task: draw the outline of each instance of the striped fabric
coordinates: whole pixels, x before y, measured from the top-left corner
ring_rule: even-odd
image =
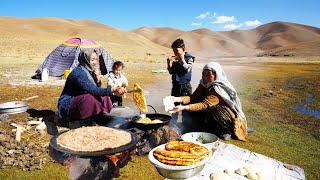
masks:
[[[76,41],[80,41],[82,40],[78,38],[71,38],[64,43],[60,45],[48,55],[44,62],[39,67],[36,72],[40,76],[44,68],[47,68],[49,72],[49,75],[52,76],[58,77],[63,76],[65,70],[72,68],[73,70],[79,64],[78,59],[79,54],[81,50],[81,48],[89,48],[94,47],[94,48],[99,50],[98,54],[99,56],[101,72],[104,75],[108,73],[108,72],[112,70],[113,60],[110,54],[102,47],[98,44],[92,45],[92,43],[96,43],[95,42],[91,40],[87,40],[83,39],[82,42],[86,43],[87,44],[83,45]]]

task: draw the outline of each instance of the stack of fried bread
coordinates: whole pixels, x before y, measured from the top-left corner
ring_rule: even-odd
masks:
[[[170,141],[165,145],[165,149],[161,149],[159,148],[154,151],[154,155],[157,160],[165,164],[170,165],[181,166],[185,166],[192,165],[200,161],[205,158],[209,155],[209,150],[205,147],[191,142],[179,141]]]

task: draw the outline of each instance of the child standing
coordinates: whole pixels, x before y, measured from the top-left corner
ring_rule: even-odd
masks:
[[[192,71],[192,65],[194,62],[195,57],[189,54],[185,51],[185,45],[183,39],[177,39],[172,43],[171,47],[173,51],[175,56],[169,57],[167,60],[167,67],[168,71],[172,76],[172,85],[171,96],[179,97],[182,96],[188,96],[192,94],[192,88],[190,83],[191,79]]]
[[[124,64],[120,61],[115,61],[113,65],[112,70],[108,75],[108,85],[110,85],[112,87],[116,87],[118,86],[123,87],[127,87],[128,85],[128,81],[127,79],[122,72],[124,68]],[[112,95],[111,98],[111,100],[113,104],[113,106],[122,106],[122,96],[120,95]]]

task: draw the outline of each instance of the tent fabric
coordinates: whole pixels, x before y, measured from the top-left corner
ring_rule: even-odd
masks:
[[[107,73],[112,70],[113,60],[110,54],[99,44],[94,41],[89,39],[71,38],[66,41],[53,50],[46,58],[44,62],[39,67],[36,72],[39,76],[41,74],[44,68],[48,69],[50,76],[58,77],[63,75],[64,71],[71,68],[74,68],[79,65],[78,58],[81,49],[88,48],[94,48],[98,50],[99,62],[102,75],[108,74]]]

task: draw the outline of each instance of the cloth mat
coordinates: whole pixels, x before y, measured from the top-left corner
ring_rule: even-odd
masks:
[[[199,180],[210,179],[210,174],[220,171],[223,172],[226,168],[231,174],[231,179],[240,180],[247,180],[247,178],[234,173],[236,169],[244,167],[249,167],[254,170],[260,173],[263,179],[274,180],[305,180],[305,175],[303,169],[297,166],[286,164],[276,160],[260,154],[238,147],[234,145],[228,144],[218,141],[217,142],[205,145],[214,150],[214,153],[212,157],[201,172],[197,175],[187,179],[190,180]]]

